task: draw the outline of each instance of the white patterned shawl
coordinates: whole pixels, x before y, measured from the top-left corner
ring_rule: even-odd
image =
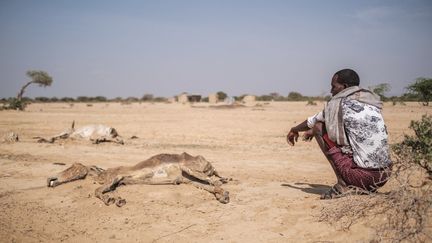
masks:
[[[367,89],[363,89],[358,86],[352,86],[343,90],[331,98],[328,102],[324,109],[324,114],[326,127],[328,135],[331,140],[336,142],[339,146],[348,146],[350,145],[346,134],[343,119],[342,109],[341,104],[342,104],[342,100],[349,96],[351,100],[352,99],[374,106],[381,110],[382,106],[382,103],[377,95]]]

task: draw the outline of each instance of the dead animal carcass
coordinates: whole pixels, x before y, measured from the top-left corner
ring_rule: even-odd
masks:
[[[72,166],[58,174],[47,179],[47,187],[55,187],[61,184],[88,177],[103,185],[95,190],[95,196],[100,199],[107,205],[115,203],[118,206],[123,206],[126,202],[124,198],[112,196],[112,192],[120,185],[142,184],[155,185],[179,184],[183,183],[190,184],[198,188],[203,189],[213,194],[220,203],[229,203],[229,193],[220,186],[230,180],[220,176],[211,163],[201,156],[192,156],[186,153],[181,154],[159,154],[141,162],[133,166],[123,166],[112,168],[105,170],[95,166],[88,166],[78,163],[73,164]]]
[[[89,140],[96,144],[103,142],[113,142],[121,144],[125,144],[123,140],[116,130],[115,128],[103,125],[97,124],[99,125],[88,125],[75,129],[74,127],[74,123],[73,121],[71,128],[68,129],[50,138],[34,137],[34,139],[38,139],[38,143],[53,143],[57,140],[62,139],[69,139],[67,138],[76,139],[82,139]]]

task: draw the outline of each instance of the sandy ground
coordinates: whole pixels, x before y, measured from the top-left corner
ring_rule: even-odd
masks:
[[[306,106],[306,102],[276,102],[233,109],[216,109],[203,106],[193,107],[181,104],[131,104],[101,103],[90,106],[83,104],[31,104],[25,112],[9,111],[0,111],[0,135],[10,131],[18,132],[20,143],[0,143],[0,242],[245,242],[300,242],[344,241],[365,242],[374,238],[375,233],[369,222],[359,222],[347,231],[343,231],[325,222],[319,222],[318,217],[328,204],[335,202],[319,200],[319,195],[336,182],[330,167],[315,143],[300,142],[294,147],[289,147],[284,139],[289,128],[323,108],[322,102],[315,106]],[[189,185],[167,186],[133,185],[118,188],[118,193],[128,201],[121,209],[113,205],[107,207],[93,195],[97,185],[90,180],[80,180],[54,188],[46,188],[46,178],[63,170],[75,162],[106,168],[123,165],[132,165],[158,153],[183,153],[205,156],[223,176],[234,178],[224,188],[230,192],[231,200],[230,204],[221,204],[209,193]],[[69,141],[52,144],[37,144],[32,137],[53,135],[70,126],[74,119],[77,127],[89,124],[103,124],[115,127],[124,138],[137,135],[138,139],[126,139],[125,145],[108,143],[96,145],[86,141]],[[420,118],[422,114],[432,113],[432,108],[409,102],[406,106],[385,104],[384,115],[392,143],[401,141],[403,133],[407,133],[410,120]]]

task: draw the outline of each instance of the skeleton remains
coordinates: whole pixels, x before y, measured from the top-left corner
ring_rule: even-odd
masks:
[[[9,143],[14,143],[19,141],[19,137],[17,133],[13,132],[9,132],[5,134],[2,137],[2,142]]]
[[[95,190],[95,196],[103,201],[106,205],[115,204],[120,207],[126,203],[125,199],[113,196],[113,191],[120,185],[142,184],[153,185],[175,185],[183,183],[190,184],[198,188],[203,189],[213,194],[220,203],[229,203],[229,192],[222,189],[221,185],[231,179],[224,178],[220,176],[210,162],[201,156],[192,156],[186,153],[179,154],[159,154],[152,157],[133,166],[123,166],[112,168],[105,170],[95,166],[85,166],[79,163],[75,163],[70,167],[57,175],[47,179],[47,187],[55,187],[61,184],[84,178],[88,176],[92,177],[95,181],[103,185]]]
[[[117,132],[115,128],[110,127],[103,125],[89,125],[76,129],[74,127],[75,122],[73,122],[71,128],[64,131],[63,132],[48,139],[41,137],[34,137],[34,139],[38,139],[38,143],[53,143],[59,139],[65,139],[69,138],[76,139],[84,139],[89,140],[96,144],[103,142],[113,142],[121,144],[124,144],[124,142],[120,135]]]

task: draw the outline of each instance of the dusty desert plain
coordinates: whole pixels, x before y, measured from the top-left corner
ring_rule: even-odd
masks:
[[[288,146],[285,139],[289,128],[323,108],[323,103],[308,107],[305,102],[271,102],[267,103],[255,103],[236,108],[215,108],[205,104],[186,104],[138,103],[128,104],[112,103],[78,104],[70,105],[66,103],[30,104],[24,112],[12,111],[0,111],[0,135],[12,131],[19,134],[20,141],[16,143],[0,143],[0,242],[346,242],[367,242],[374,239],[376,233],[372,224],[368,220],[359,221],[347,230],[319,219],[321,212],[339,200],[320,200],[318,196],[336,182],[328,163],[314,142],[300,142],[294,147]],[[87,179],[76,181],[53,188],[46,187],[46,178],[63,170],[75,162],[107,168],[123,165],[132,165],[160,153],[183,153],[203,156],[210,161],[222,175],[234,179],[223,187],[230,192],[230,201],[227,205],[219,202],[209,193],[186,184],[158,186],[152,185],[132,185],[119,187],[116,192],[128,201],[122,208],[113,205],[107,206],[93,195],[98,185]],[[69,127],[74,120],[77,127],[90,124],[103,124],[114,127],[125,140],[125,145],[111,143],[93,144],[88,141],[60,141],[53,144],[37,143],[33,137],[54,135]],[[432,114],[432,108],[413,103],[395,106],[386,102],[383,113],[392,143],[400,141],[405,133],[410,133],[408,127],[411,120],[421,118],[422,114]],[[388,184],[380,192],[388,190]]]

